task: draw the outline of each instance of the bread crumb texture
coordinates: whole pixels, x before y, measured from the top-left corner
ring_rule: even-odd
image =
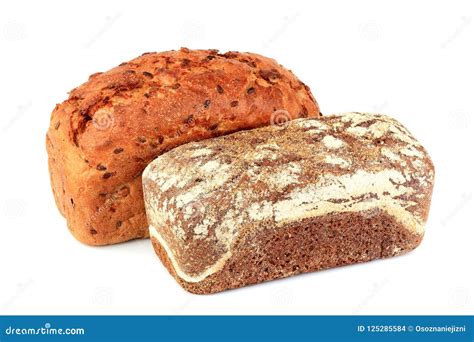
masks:
[[[388,116],[364,113],[344,113],[316,119],[309,118],[294,120],[284,127],[272,126],[236,133],[221,137],[183,145],[159,157],[148,166],[143,175],[146,208],[150,225],[150,232],[159,255],[181,284],[192,292],[207,293],[313,270],[400,254],[416,247],[421,240],[428,213],[434,177],[433,165],[426,151],[404,126]],[[289,231],[295,231],[289,239],[302,237],[309,232],[306,241],[326,230],[333,229],[332,238],[323,235],[309,247],[313,248],[304,256],[300,256],[297,270],[281,267],[270,272],[271,266],[262,267],[262,258],[269,257],[269,242],[275,250],[279,240],[268,241],[265,237],[283,234],[277,239],[283,239]],[[278,247],[281,253],[273,256],[275,263],[284,258],[288,245],[293,249],[302,247],[289,242]],[[243,268],[267,275],[255,278],[242,279]],[[321,261],[326,257],[322,254],[310,256],[314,249],[334,257],[325,264]],[[243,251],[248,255],[260,256],[242,265]],[[362,236],[368,236],[365,244],[361,245]],[[344,246],[352,237],[354,244]],[[231,273],[228,265],[236,265]],[[332,222],[323,225],[330,218]],[[289,265],[295,259],[289,258]]]
[[[143,201],[141,174],[148,163],[161,154],[182,144],[253,128],[270,125],[274,111],[283,111],[289,119],[320,116],[318,106],[309,89],[289,71],[272,59],[255,54],[234,52],[220,53],[216,50],[191,50],[183,48],[178,51],[145,54],[108,71],[91,75],[87,82],[71,91],[68,99],[54,108],[46,140],[51,183],[57,206],[67,219],[69,229],[77,239],[87,244],[104,245],[149,236]],[[213,172],[217,165],[213,162],[203,166],[203,172]],[[204,150],[195,153],[208,153]]]

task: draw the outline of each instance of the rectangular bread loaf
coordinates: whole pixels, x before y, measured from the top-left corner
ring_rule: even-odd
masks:
[[[397,255],[414,249],[421,241],[429,209],[434,177],[434,166],[425,150],[399,122],[386,116],[361,113],[348,113],[315,119],[299,119],[276,125],[242,132],[180,146],[159,157],[146,168],[143,175],[145,204],[152,241],[157,254],[170,272],[184,288],[193,293],[210,293],[307,272]]]
[[[144,54],[105,72],[92,74],[88,81],[71,91],[68,99],[55,107],[52,113],[46,140],[51,185],[57,206],[66,219],[70,231],[79,241],[91,245],[108,245],[148,236],[148,227],[143,200],[141,175],[146,166],[159,155],[182,144],[253,128],[269,125],[274,111],[285,110],[288,118],[319,117],[319,108],[308,87],[273,59],[251,53],[230,52],[222,54],[215,50],[191,50],[184,48],[178,50]]]

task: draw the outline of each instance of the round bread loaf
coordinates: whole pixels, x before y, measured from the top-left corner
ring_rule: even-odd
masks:
[[[308,87],[287,70],[273,60],[256,54],[232,52],[221,54],[216,50],[191,50],[183,48],[178,51],[145,54],[106,72],[93,74],[86,83],[72,90],[68,99],[53,110],[46,141],[51,182],[56,204],[67,220],[69,229],[78,240],[90,245],[106,245],[149,236],[144,206],[141,175],[148,163],[159,155],[181,144],[267,125],[277,121],[320,116],[319,109]]]

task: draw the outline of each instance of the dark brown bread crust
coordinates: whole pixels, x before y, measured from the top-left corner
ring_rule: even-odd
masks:
[[[105,245],[149,236],[144,208],[141,179],[141,174],[146,165],[157,156],[181,144],[252,128],[269,125],[275,111],[284,110],[288,119],[319,116],[319,108],[309,89],[290,72],[271,59],[256,54],[232,52],[221,54],[216,50],[183,50],[146,54],[106,72],[92,75],[88,81],[71,92],[69,98],[54,109],[46,139],[51,182],[56,204],[67,220],[69,229],[78,240],[90,245]]]
[[[297,224],[290,225],[282,229],[273,229],[269,227],[238,242],[235,248],[238,252],[228,261],[223,269],[198,283],[186,282],[176,274],[166,253],[159,242],[153,237],[151,238],[155,251],[167,269],[187,291],[198,294],[208,294],[299,274],[385,258],[403,254],[416,248],[421,242],[423,235],[411,232],[383,212],[376,213],[372,212],[338,213],[319,218],[307,219]],[[255,245],[261,246],[260,253],[255,254]]]

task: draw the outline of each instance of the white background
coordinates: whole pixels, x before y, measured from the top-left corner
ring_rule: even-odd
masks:
[[[329,1],[172,1],[147,2],[63,1],[55,3],[46,1],[1,1],[0,6],[0,180],[0,314],[474,314],[473,242],[474,234],[473,214],[474,11],[472,2],[446,1],[444,6],[435,2]],[[305,275],[208,296],[196,296],[182,290],[161,264],[147,240],[100,248],[88,247],[74,240],[55,206],[49,184],[45,140],[50,113],[56,104],[66,99],[68,91],[86,80],[89,74],[106,70],[145,52],[176,49],[182,46],[255,52],[275,58],[310,86],[324,114],[347,111],[381,112],[395,117],[407,126],[429,151],[436,167],[435,189],[425,239],[418,249],[405,256]]]

